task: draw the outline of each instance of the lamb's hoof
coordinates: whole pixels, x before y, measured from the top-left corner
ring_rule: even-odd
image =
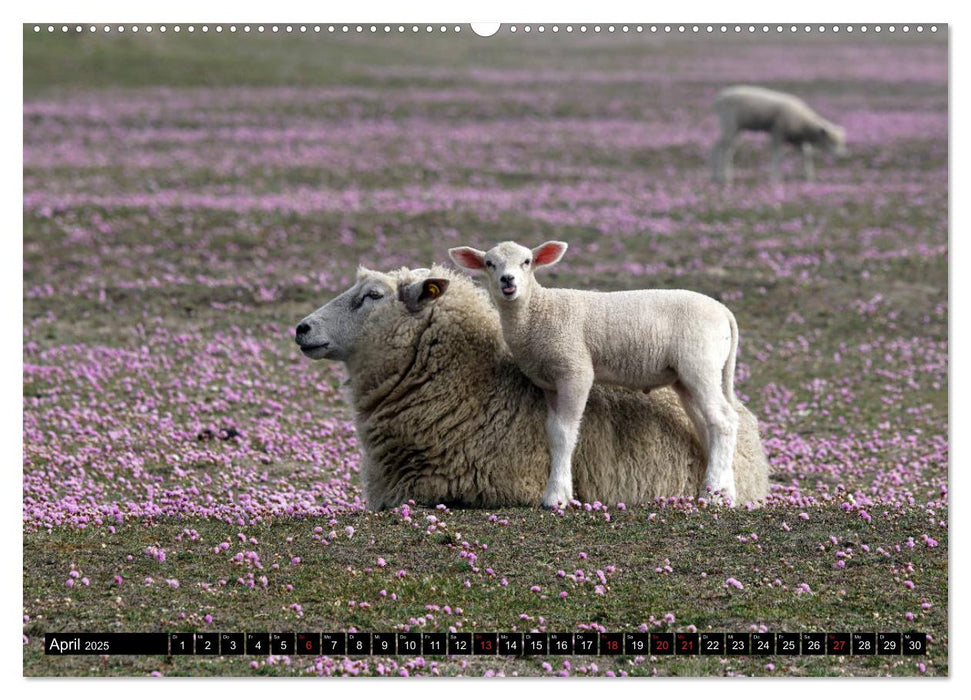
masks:
[[[730,487],[718,489],[709,486],[705,486],[699,495],[700,498],[706,499],[709,504],[722,505],[729,507],[734,507],[737,501],[734,487]]]
[[[573,499],[571,491],[548,491],[544,493],[541,504],[544,508],[552,510],[562,510],[567,508]]]

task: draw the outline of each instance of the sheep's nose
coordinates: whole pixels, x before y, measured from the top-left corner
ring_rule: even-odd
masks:
[[[305,322],[301,322],[296,328],[296,332],[298,336],[303,335],[310,332],[311,328],[309,324]]]
[[[500,281],[505,285],[511,285],[514,281],[514,277],[511,275],[504,275],[500,277]]]

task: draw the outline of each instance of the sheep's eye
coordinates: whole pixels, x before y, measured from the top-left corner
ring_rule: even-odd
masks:
[[[486,267],[491,269],[492,267],[493,269],[494,265],[491,261],[486,261],[485,264]]]
[[[376,300],[383,298],[384,295],[380,291],[372,290],[365,297]]]
[[[532,260],[527,259],[523,264],[524,267],[528,267],[530,265],[531,261]]]

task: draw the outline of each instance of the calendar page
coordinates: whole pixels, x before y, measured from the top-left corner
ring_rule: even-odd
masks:
[[[513,677],[948,676],[949,26],[945,23],[48,23],[23,24],[22,442],[23,676]]]

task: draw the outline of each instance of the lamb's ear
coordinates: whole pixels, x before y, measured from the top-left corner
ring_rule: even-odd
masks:
[[[413,313],[418,311],[444,294],[448,287],[450,280],[442,278],[430,278],[407,285],[398,286],[398,297],[404,304],[408,311]]]
[[[568,243],[557,241],[551,241],[542,244],[532,250],[533,260],[534,267],[539,267],[552,265],[559,261],[565,253],[568,247]]]
[[[453,262],[461,268],[472,271],[482,270],[485,266],[485,252],[469,247],[463,247],[450,248],[448,253]]]

